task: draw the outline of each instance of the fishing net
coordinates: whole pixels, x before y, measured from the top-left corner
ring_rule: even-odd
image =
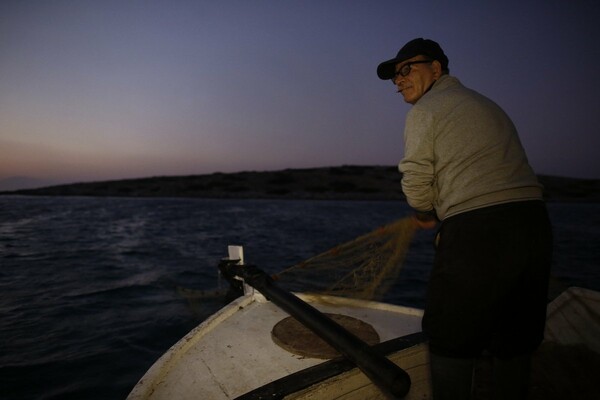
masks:
[[[275,276],[284,285],[291,290],[371,300],[380,300],[394,282],[401,270],[402,265],[415,231],[415,227],[410,218],[405,218],[379,228],[374,231],[347,242],[282,271]]]
[[[415,226],[409,216],[379,228],[348,242],[344,243],[282,271],[273,276],[279,284],[291,291],[330,295],[377,301],[381,300],[397,278],[415,232]],[[202,291],[177,286],[177,292],[189,300],[191,304],[201,303],[212,298],[225,298],[230,301],[226,289],[218,289]]]

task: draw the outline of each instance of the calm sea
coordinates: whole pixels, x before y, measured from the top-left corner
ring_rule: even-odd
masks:
[[[225,255],[229,244],[243,244],[247,261],[271,272],[276,272],[409,214],[407,204],[399,202],[305,201],[25,197],[0,197],[0,399],[124,399],[138,380],[157,358],[187,332],[222,305],[218,297],[191,301],[180,294],[177,287],[199,290],[212,289],[219,285],[215,266]],[[575,204],[553,203],[549,207],[555,231],[555,254],[554,275],[569,284],[600,290],[600,204]],[[388,300],[400,304],[422,307],[425,287],[433,254],[430,232],[419,232],[414,240],[399,281]]]

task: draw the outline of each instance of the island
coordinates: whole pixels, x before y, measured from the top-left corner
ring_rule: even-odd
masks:
[[[401,176],[396,166],[369,166],[343,165],[345,166],[278,170],[274,171],[248,171],[229,173],[216,172],[209,174],[181,176],[162,176],[132,179],[76,183],[31,189],[0,192],[0,195],[61,196],[130,197],[186,197],[209,198],[266,199],[354,200],[405,200],[401,187]],[[544,196],[547,201],[596,202],[600,200],[600,179],[583,179],[538,175],[539,180],[544,187]]]

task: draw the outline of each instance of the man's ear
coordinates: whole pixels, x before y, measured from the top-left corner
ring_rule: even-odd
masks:
[[[442,71],[442,67],[440,62],[436,60],[435,59],[432,63],[432,65],[434,72],[434,79],[438,79],[442,76],[443,72]]]

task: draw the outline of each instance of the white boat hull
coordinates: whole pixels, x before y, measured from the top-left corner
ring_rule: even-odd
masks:
[[[278,346],[271,338],[271,328],[289,315],[257,293],[240,297],[198,326],[176,344],[155,363],[134,388],[127,399],[235,399],[278,398],[304,400],[328,399],[351,400],[384,399],[384,395],[362,372],[343,357],[328,361],[295,355]],[[600,367],[600,293],[580,288],[571,288],[549,304],[544,343],[534,357],[531,399],[578,398],[600,398],[600,392],[590,378],[575,382],[570,375],[572,368],[596,377]],[[303,300],[324,313],[347,315],[362,320],[376,329],[382,343],[373,347],[409,373],[412,383],[406,399],[429,399],[431,395],[427,345],[419,341],[422,310],[380,303],[326,296],[297,295]],[[407,335],[418,339],[390,352],[390,343],[402,342]],[[582,349],[590,352],[581,359],[573,353]]]
[[[324,362],[322,359],[302,357],[288,352],[274,343],[271,337],[271,328],[289,315],[257,293],[239,298],[202,323],[177,343],[157,361],[134,388],[127,399],[234,399],[252,390],[289,375]],[[349,316],[362,320],[375,328],[382,342],[418,332],[421,328],[422,310],[382,303],[327,296],[297,295],[302,299],[322,312]],[[349,373],[356,374],[365,382],[353,384],[359,386],[372,385],[360,371]]]

